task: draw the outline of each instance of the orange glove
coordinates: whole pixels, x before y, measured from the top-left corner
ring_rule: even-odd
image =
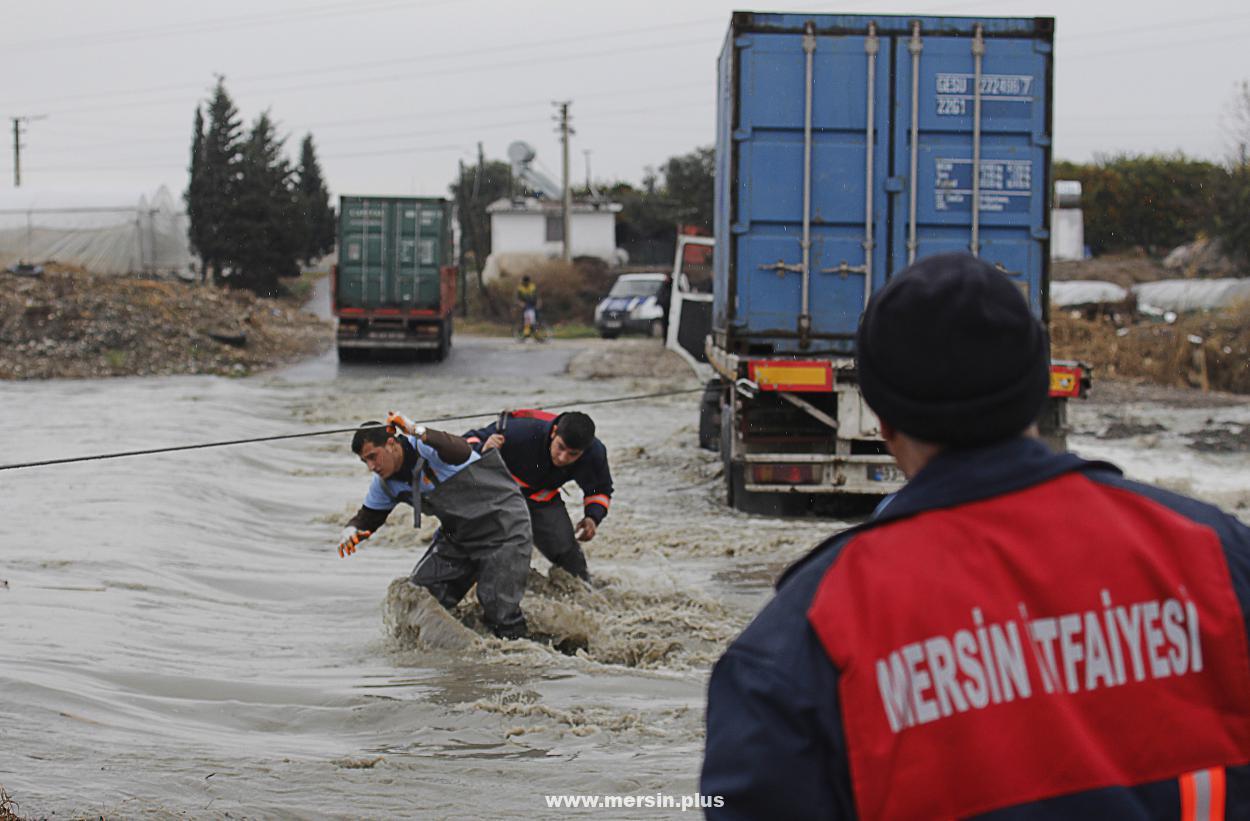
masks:
[[[387,416],[386,423],[388,433],[394,434],[397,430],[408,435],[412,435],[415,430],[415,426],[413,422],[398,412],[390,411]]]
[[[341,558],[354,554],[358,545],[372,534],[372,531],[361,531],[353,526],[347,526],[342,531],[340,535],[340,541],[338,545],[338,551]]]

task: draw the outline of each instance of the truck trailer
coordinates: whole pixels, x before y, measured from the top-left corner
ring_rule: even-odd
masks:
[[[728,501],[739,509],[774,513],[786,495],[843,494],[882,495],[901,488],[904,478],[883,446],[876,416],[865,405],[856,382],[854,340],[861,313],[872,294],[916,258],[949,251],[970,252],[995,265],[1017,284],[1039,320],[1047,321],[1054,19],[735,13],[719,58],[714,232],[716,246],[711,328],[705,354],[716,375],[704,394],[699,433],[704,444],[715,439],[724,459]],[[1048,438],[1059,442],[1065,430],[1064,399],[1080,394],[1089,374],[1075,362],[1052,365],[1052,398],[1040,421]]]
[[[448,355],[452,340],[457,271],[452,265],[451,202],[441,198],[341,196],[338,232],[338,262],[333,271],[332,310],[338,321],[336,340],[340,361],[361,359],[387,352],[429,355],[440,362]]]

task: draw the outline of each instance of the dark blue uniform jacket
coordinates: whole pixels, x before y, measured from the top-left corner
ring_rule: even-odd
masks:
[[[1020,438],[988,448],[944,452],[923,469],[873,520],[826,541],[784,574],[774,598],[720,659],[711,677],[701,792],[725,799],[711,818],[1213,818],[1250,816],[1250,653],[1247,648],[1247,615],[1250,611],[1250,528],[1208,504],[1126,480],[1113,466],[1053,453],[1036,440]]]
[[[510,413],[501,454],[530,504],[560,504],[559,489],[570,480],[575,481],[583,492],[584,514],[598,525],[608,513],[613,491],[606,448],[596,437],[578,460],[564,467],[557,467],[552,463],[550,453],[551,433],[560,416],[545,411],[517,410]],[[463,437],[480,453],[482,443],[497,431],[497,422],[486,427],[466,432]]]

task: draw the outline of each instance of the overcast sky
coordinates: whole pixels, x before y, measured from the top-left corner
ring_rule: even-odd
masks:
[[[460,160],[475,162],[478,140],[489,158],[503,158],[509,142],[523,138],[537,148],[539,167],[558,179],[560,160],[551,100],[571,100],[574,125],[573,177],[584,180],[588,156],[594,179],[640,180],[646,167],[714,140],[715,62],[733,9],[739,9],[1056,17],[1056,157],[1084,161],[1100,153],[1177,151],[1214,161],[1228,154],[1227,111],[1237,82],[1250,77],[1250,5],[1243,0],[982,0],[861,3],[859,7],[802,2],[745,4],[720,0],[305,0],[189,2],[185,0],[3,0],[0,52],[5,55],[6,81],[1,87],[0,192],[13,186],[12,121],[13,116],[48,115],[26,125],[22,163],[23,188],[151,192],[164,183],[177,195],[184,189],[193,112],[221,73],[246,122],[267,108],[280,125],[294,159],[303,134],[312,132],[331,192],[444,195]]]

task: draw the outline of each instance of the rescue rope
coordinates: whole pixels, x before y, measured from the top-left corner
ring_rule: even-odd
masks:
[[[294,439],[349,433],[359,430],[358,426],[300,433],[211,442],[56,459],[0,465],[1,471],[139,456]],[[703,387],[592,400],[573,400],[534,407],[535,410],[547,410],[577,406],[579,407],[610,404],[668,397],[703,392]],[[499,410],[419,420],[412,420],[416,424],[431,424],[498,416]]]

